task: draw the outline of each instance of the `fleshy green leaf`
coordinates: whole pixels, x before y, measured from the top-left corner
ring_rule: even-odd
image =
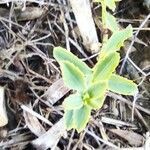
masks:
[[[102,97],[90,99],[90,102],[89,100],[88,104],[92,109],[100,109],[102,107],[105,100],[105,95],[100,96]]]
[[[84,75],[75,65],[67,61],[63,61],[61,64],[62,75],[65,85],[72,89],[81,91],[85,88],[85,84]]]
[[[119,61],[120,57],[118,53],[112,53],[107,56],[100,59],[99,60],[94,68],[93,76],[92,80],[93,82],[97,82],[105,80],[108,80],[111,75],[115,70],[115,69],[119,63]]]
[[[64,108],[68,110],[77,109],[78,109],[83,106],[83,101],[80,94],[76,93],[78,94],[73,94],[66,98],[64,102],[63,103]]]
[[[75,128],[76,128],[78,132],[80,132],[85,128],[87,123],[88,123],[90,117],[91,109],[89,106],[85,105],[79,109],[75,109],[74,112],[73,116]]]
[[[118,23],[117,25],[116,18],[114,16],[107,12],[106,17],[106,28],[107,28],[113,32],[115,32],[119,30]]]
[[[120,94],[127,95],[132,95],[136,94],[137,91],[138,93],[138,89],[136,84],[132,81],[118,75],[114,74],[110,77],[108,84],[108,87],[110,91]]]
[[[75,65],[75,66],[79,68],[79,70],[85,74],[91,74],[92,71],[91,70],[85,63],[73,54],[65,49],[61,47],[55,47],[53,51],[53,55],[56,60],[57,60],[60,65],[62,61],[66,61],[70,62]]]
[[[103,95],[104,95],[107,88],[107,83],[104,81],[100,82],[97,82],[92,84],[90,88],[89,88],[87,92],[88,92],[90,99],[95,99],[102,96]]]
[[[124,41],[130,37],[132,36],[132,31],[133,33],[132,28],[130,24],[128,27],[120,31],[113,33],[113,34],[109,39],[104,45],[102,48],[101,53],[103,54],[101,54],[102,56],[110,53],[118,51],[123,45]]]
[[[74,129],[73,116],[73,110],[65,110],[64,117],[65,128],[68,130],[72,129],[73,127]]]

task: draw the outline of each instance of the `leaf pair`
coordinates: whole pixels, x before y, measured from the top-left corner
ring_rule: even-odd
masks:
[[[93,73],[92,80],[93,83],[99,81],[104,81],[109,84],[108,85],[107,89],[111,91],[119,94],[128,95],[134,95],[138,90],[137,85],[132,81],[120,76],[113,73],[118,65],[119,63],[120,57],[118,53],[116,52],[109,54],[104,57],[101,58],[97,63],[93,69]]]
[[[74,128],[77,129],[78,132],[80,132],[85,128],[88,121],[90,117],[91,109],[88,105],[84,105],[82,98],[80,94],[73,94],[71,95],[65,99],[64,103],[63,104],[63,105],[65,109],[65,113],[64,118],[66,129],[70,130],[70,129]]]
[[[93,109],[97,109],[102,107],[105,98],[104,95],[107,87],[105,82],[100,82],[98,83],[92,84],[90,88],[82,94],[77,92],[76,94],[73,94],[66,98],[64,102],[63,101],[63,105],[65,109],[65,113],[64,117],[65,123],[66,128],[69,130],[72,128],[78,129],[77,130],[78,132],[82,131],[85,128],[88,121],[90,117],[91,110]]]
[[[119,94],[128,95],[134,95],[138,90],[137,85],[132,81],[120,76],[113,73],[118,65],[119,63],[120,57],[118,53],[116,52],[108,54],[108,56],[101,58],[97,63],[93,69],[94,70],[93,75],[92,81],[95,82],[99,81],[103,81],[108,82],[108,86],[107,89],[111,91]]]
[[[84,105],[90,105],[88,106],[95,109],[100,108],[101,104],[101,100],[105,98],[104,97],[107,87],[107,83],[105,82],[97,82],[99,83],[92,84],[88,90],[83,93],[85,94],[78,93],[78,92],[69,96],[70,97],[67,97],[63,103],[64,108],[68,110],[77,109],[81,108]],[[99,105],[100,103],[100,107]]]
[[[78,132],[80,132],[85,128],[87,123],[89,120],[91,112],[91,108],[86,105],[78,109],[69,110],[65,110],[64,118],[66,129],[70,130],[70,129],[74,128],[77,129]]]

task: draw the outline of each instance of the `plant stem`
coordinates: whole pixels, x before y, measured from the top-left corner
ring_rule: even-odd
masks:
[[[101,0],[102,10],[102,18],[103,32],[103,45],[108,39],[108,37],[106,23],[106,15],[107,13],[105,0],[103,0],[102,2]]]

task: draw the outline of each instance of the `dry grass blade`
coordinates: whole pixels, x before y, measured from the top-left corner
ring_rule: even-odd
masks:
[[[119,127],[120,126],[125,126],[136,127],[136,125],[129,123],[127,123],[123,121],[110,118],[106,117],[102,117],[101,121],[104,123],[105,123],[117,126]]]
[[[45,133],[46,132],[44,128],[40,123],[37,118],[29,113],[24,111],[23,115],[24,115],[25,120],[26,124],[31,131],[37,136],[39,136]]]
[[[63,79],[62,78],[58,80],[51,85],[48,89],[45,94],[45,96],[49,102],[53,105],[66,94],[70,91],[69,90],[67,87],[66,88],[63,82]]]
[[[146,135],[146,141],[144,146],[144,150],[149,150],[150,146],[150,132],[147,132]]]
[[[5,103],[4,91],[4,87],[0,87],[0,127],[4,126],[8,123],[8,119],[6,110]]]
[[[27,144],[29,144],[32,137],[29,133],[29,132],[24,133],[20,133],[20,131],[18,134],[16,131],[14,135],[12,135],[12,139],[5,141],[0,143],[0,148],[1,150],[8,149],[17,150],[21,150],[25,148]]]
[[[25,111],[36,117],[44,122],[49,125],[52,126],[52,123],[48,120],[42,116],[31,109],[27,106],[25,105],[21,105],[21,108]]]
[[[57,144],[59,140],[63,135],[65,132],[65,128],[63,123],[63,119],[59,120],[56,124],[52,126],[53,127],[49,129],[46,133],[42,135],[38,138],[33,141],[32,142],[32,143],[37,150],[45,150],[49,148],[55,149],[55,147]]]

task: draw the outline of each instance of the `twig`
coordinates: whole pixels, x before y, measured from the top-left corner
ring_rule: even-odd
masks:
[[[90,131],[85,129],[86,133],[90,135],[101,142],[115,149],[119,149],[117,146],[109,142],[102,139],[96,135],[94,134]]]
[[[118,99],[131,106],[134,104],[121,96],[114,93],[112,93],[108,92],[107,95],[116,99]],[[136,108],[144,112],[149,115],[150,115],[150,110],[148,110],[136,104],[135,103],[135,108]]]
[[[102,117],[101,120],[103,123],[109,124],[117,126],[123,126],[136,127],[136,125],[129,123],[123,122],[125,121],[118,120],[111,118],[106,117]]]
[[[51,84],[51,83],[50,79],[47,78],[42,75],[41,75],[34,71],[28,68],[28,71],[33,74],[37,76],[35,77],[38,77],[46,81],[46,82]]]
[[[28,111],[27,112],[41,120],[47,124],[51,126],[53,125],[50,121],[45,118],[34,111],[25,105],[22,104],[21,107],[24,111]]]
[[[130,45],[125,57],[122,65],[120,71],[120,75],[122,72],[126,62],[129,57],[129,55],[131,51],[133,45],[135,41],[135,36],[136,38],[142,28],[149,19],[150,18],[150,14],[149,14],[142,23],[139,27]],[[135,65],[134,64],[134,66],[135,66]],[[145,74],[145,73],[144,72],[144,74]]]

